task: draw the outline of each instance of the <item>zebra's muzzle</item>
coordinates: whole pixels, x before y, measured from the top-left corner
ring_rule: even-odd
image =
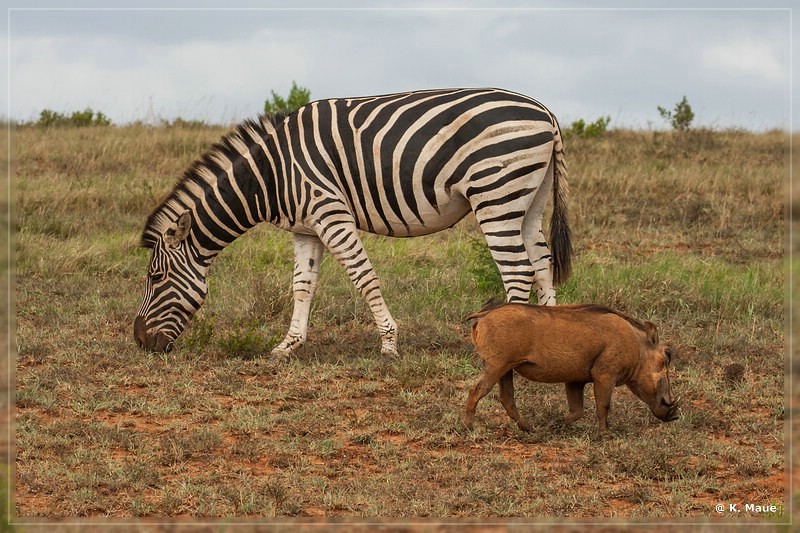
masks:
[[[143,317],[137,316],[134,322],[134,337],[138,345],[145,350],[160,352],[167,352],[171,351],[173,344],[167,336],[162,332],[158,332],[154,335],[150,335],[147,330],[145,321]]]

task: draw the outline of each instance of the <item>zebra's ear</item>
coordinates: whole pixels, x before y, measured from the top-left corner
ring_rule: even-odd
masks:
[[[191,213],[188,209],[180,216],[176,223],[172,224],[165,233],[164,238],[165,243],[170,246],[176,246],[188,236],[191,226],[192,221],[191,218]]]

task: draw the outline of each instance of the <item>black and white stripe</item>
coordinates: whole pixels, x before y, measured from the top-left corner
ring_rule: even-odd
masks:
[[[566,212],[566,172],[561,135],[556,119],[543,105],[527,97],[500,89],[456,89],[421,91],[371,97],[322,100],[308,104],[286,118],[243,122],[190,168],[163,203],[148,218],[141,242],[154,250],[150,269],[167,272],[168,289],[149,278],[145,299],[137,319],[136,338],[149,348],[160,333],[172,343],[205,296],[205,276],[212,260],[222,248],[263,220],[295,233],[294,312],[288,335],[273,353],[286,353],[303,344],[323,249],[327,248],[340,262],[372,310],[381,333],[383,354],[396,354],[397,327],[381,295],[379,281],[364,250],[357,230],[395,237],[411,237],[436,232],[454,225],[471,211],[475,214],[503,279],[508,301],[527,301],[533,287],[541,304],[555,304],[554,278],[557,283],[569,275],[571,248]],[[552,188],[554,204],[550,236],[553,254],[549,250],[541,228],[542,216]]]

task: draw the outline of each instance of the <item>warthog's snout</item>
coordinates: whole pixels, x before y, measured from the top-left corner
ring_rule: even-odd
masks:
[[[141,348],[152,351],[161,352],[169,352],[173,347],[173,342],[162,332],[157,332],[151,336],[146,327],[145,321],[143,317],[137,316],[134,322],[134,337]]]
[[[676,420],[680,417],[678,410],[680,403],[680,399],[670,402],[663,399],[661,401],[661,409],[659,409],[659,412],[653,412],[657,417],[664,422],[670,422]]]

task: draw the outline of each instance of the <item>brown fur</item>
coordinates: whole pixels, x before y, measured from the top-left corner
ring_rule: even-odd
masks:
[[[471,338],[485,365],[480,381],[470,390],[464,424],[471,429],[477,402],[499,382],[501,401],[510,417],[525,431],[531,427],[519,416],[513,394],[513,371],[533,381],[549,383],[565,382],[569,412],[563,422],[570,423],[580,418],[583,412],[583,390],[586,383],[593,382],[600,433],[607,429],[607,415],[613,390],[617,386],[626,385],[647,404],[656,416],[665,421],[677,419],[677,403],[672,400],[668,371],[671,354],[669,348],[659,343],[657,329],[652,323],[639,321],[620,312],[598,305],[535,306],[523,304],[507,304],[498,306],[487,306],[467,319],[479,319],[473,324]]]

